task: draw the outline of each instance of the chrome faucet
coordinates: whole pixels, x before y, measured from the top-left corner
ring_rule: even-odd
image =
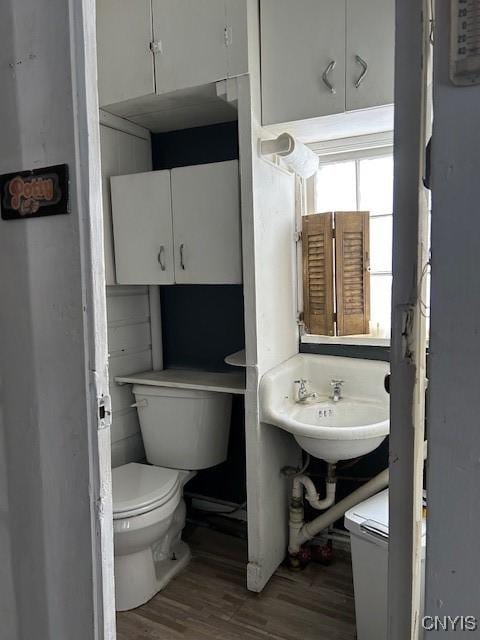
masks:
[[[331,380],[332,392],[330,398],[334,403],[339,402],[342,398],[342,385],[344,381],[340,379],[333,379]]]
[[[308,386],[308,380],[302,378],[293,382],[299,385],[297,393],[297,402],[301,403],[306,401],[311,398],[317,398],[317,393],[309,391]]]

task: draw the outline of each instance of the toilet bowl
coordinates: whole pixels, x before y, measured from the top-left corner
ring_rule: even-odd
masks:
[[[184,527],[186,510],[182,495],[183,485],[194,474],[136,463],[131,463],[117,468],[112,471],[115,562],[115,586],[116,610],[121,611],[135,608],[148,601],[169,582],[172,577],[187,565],[190,556],[189,548],[181,539],[181,532]]]
[[[174,389],[134,385],[134,391],[148,464],[130,463],[112,470],[113,497],[116,610],[123,611],[136,608],[149,600],[186,566],[190,558],[190,549],[180,538],[185,524],[186,508],[182,497],[184,484],[195,475],[196,470],[210,467],[225,461],[227,454],[231,404],[231,395],[193,390]]]

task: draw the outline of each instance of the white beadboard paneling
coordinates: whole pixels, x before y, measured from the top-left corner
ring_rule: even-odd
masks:
[[[148,288],[143,286],[107,286],[107,304],[110,382],[110,393],[112,401],[112,424],[111,431],[112,453],[112,467],[144,459],[144,452],[136,409],[130,406],[135,400],[131,390],[131,385],[118,385],[114,380],[117,375],[122,375],[149,370],[152,365],[150,314]]]
[[[116,411],[115,414],[115,431],[111,436],[112,444],[131,437],[139,433],[139,429],[137,412],[135,408],[129,408]]]
[[[110,354],[109,367],[110,376],[113,380],[115,377],[128,375],[132,373],[138,373],[144,371],[152,370],[152,358],[151,347],[147,346],[144,350],[133,352],[118,354]]]
[[[111,394],[112,406],[114,406],[116,412],[120,412],[125,410],[130,409],[131,405],[133,401],[131,390],[131,385],[125,385],[111,384]]]
[[[110,325],[141,321],[149,318],[149,309],[148,288],[140,286],[131,286],[127,287],[123,286],[107,287],[107,294],[109,298],[108,317],[108,321]]]
[[[143,443],[140,433],[112,444],[112,450],[111,454],[112,458],[112,467],[117,467],[121,465],[126,464],[129,462],[141,460],[145,458]]]
[[[109,351],[111,355],[122,354],[144,350],[145,345],[151,345],[151,332],[148,318],[145,322],[137,322],[119,326],[114,326],[109,328]]]

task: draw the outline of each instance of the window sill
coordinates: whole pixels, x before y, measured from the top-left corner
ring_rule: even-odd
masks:
[[[301,336],[300,342],[306,344],[340,345],[363,346],[369,346],[390,347],[390,338],[383,338],[365,335],[365,336],[357,335],[359,336],[334,336],[334,337],[309,334],[305,334]]]

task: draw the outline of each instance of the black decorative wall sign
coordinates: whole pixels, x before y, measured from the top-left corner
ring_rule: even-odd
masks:
[[[14,220],[45,216],[65,214],[69,213],[69,188],[68,165],[63,164],[54,166],[8,174],[0,176],[1,218],[5,220]]]

